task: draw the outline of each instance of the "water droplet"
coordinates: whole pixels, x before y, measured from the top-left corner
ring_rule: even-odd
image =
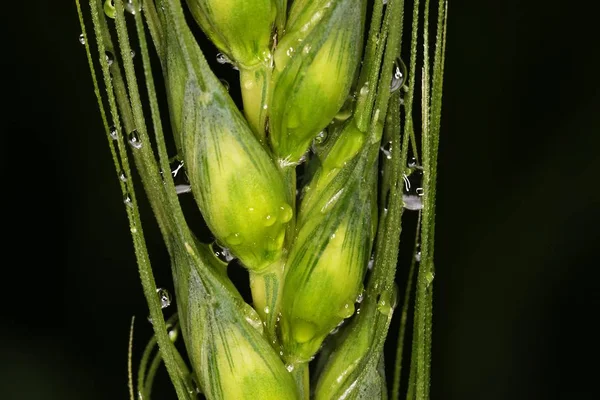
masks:
[[[127,178],[124,172],[124,171],[121,170],[119,173],[119,178],[123,183],[127,182]]]
[[[388,160],[391,160],[392,158],[392,141],[388,142],[383,146],[381,146],[381,150],[382,152]]]
[[[314,143],[318,145],[324,143],[327,138],[327,132],[328,131],[324,130],[320,132],[319,133],[316,137],[315,136]]]
[[[369,261],[367,266],[368,270],[372,270],[374,265],[374,257],[371,257]]]
[[[382,314],[389,315],[392,309],[392,308],[389,301],[390,300],[383,296],[380,297],[382,298],[378,301],[377,305],[378,311],[382,313]]]
[[[286,367],[287,371],[291,373],[294,371],[294,365],[292,364],[287,364]]]
[[[133,3],[133,0],[129,0],[123,5],[125,6],[125,10],[132,15],[135,15],[137,11],[138,11],[141,10],[141,6],[142,5],[138,6],[137,10]]]
[[[131,50],[130,53],[131,58],[134,58],[136,56],[136,52],[133,50]]]
[[[269,214],[267,216],[266,214],[264,225],[268,227],[268,226],[272,226],[276,221],[276,217],[273,216]]]
[[[346,303],[341,309],[338,313],[339,316],[344,319],[348,318],[353,315],[355,310],[354,305],[353,303]]]
[[[406,78],[407,74],[407,70],[405,65],[401,59],[397,58],[394,63],[392,79],[390,85],[390,92],[394,92],[400,89],[404,85]]]
[[[426,284],[426,288],[430,288],[429,287],[432,283],[434,279],[435,273],[431,271],[428,271],[425,276]]]
[[[424,189],[420,187],[418,188],[416,188],[416,192],[418,196],[422,197],[424,194]]]
[[[118,138],[118,132],[115,126],[113,125],[110,129],[109,133],[111,138],[114,140],[117,140]]]
[[[416,262],[420,262],[421,260],[421,252],[419,251],[418,250],[415,254],[415,260]]]
[[[220,64],[231,64],[231,61],[225,54],[221,53],[217,53],[216,58],[217,62]]]
[[[293,339],[298,343],[305,343],[311,340],[315,336],[317,329],[316,325],[314,323],[298,318],[293,321],[292,325],[293,331]]]
[[[364,287],[359,293],[355,301],[355,302],[361,304],[364,298]]]
[[[168,328],[168,333],[169,339],[173,342],[175,342],[177,339],[179,335],[179,329],[170,327],[166,327]]]
[[[161,308],[164,309],[170,306],[171,302],[171,296],[169,292],[165,289],[161,288],[157,288],[156,290],[159,300],[161,304]]]
[[[86,41],[85,36],[83,33],[79,35],[79,42],[83,45],[85,45]]]
[[[283,246],[284,238],[285,240],[285,229],[281,229],[276,237],[269,237],[267,238],[266,247],[267,250],[273,252],[277,252],[281,250]]]
[[[383,0],[383,5],[387,5],[388,1],[389,0]]]
[[[286,54],[288,57],[292,57],[295,50],[293,47],[289,47],[286,51]]]
[[[137,130],[134,130],[129,133],[128,138],[130,145],[135,149],[139,149],[143,146],[138,133]]]
[[[264,312],[265,314],[269,314],[270,312],[270,308],[267,306],[264,307]]]
[[[114,58],[112,53],[108,51],[105,51],[105,59],[109,67],[113,64]]]
[[[369,92],[368,82],[361,87],[360,92],[359,92],[361,96],[366,96]]]
[[[417,161],[415,157],[411,157],[408,161],[407,164],[408,168],[417,168]]]
[[[233,245],[238,245],[242,243],[243,241],[243,239],[241,233],[235,233],[228,236],[227,235],[226,241],[228,244]]]
[[[234,258],[229,249],[221,246],[216,242],[212,242],[210,246],[213,253],[216,258],[223,263],[227,265],[228,263],[234,259]]]
[[[220,81],[225,89],[229,92],[230,88],[230,86],[228,82],[224,79],[220,79]]]
[[[241,310],[244,317],[245,321],[262,334],[264,330],[264,326],[262,321],[260,317],[254,308],[248,304],[243,301],[239,301],[238,305]]]
[[[114,5],[114,1],[112,0],[106,0],[104,4],[104,12],[106,16],[112,19],[114,19],[116,15],[116,11]]]
[[[129,194],[125,194],[123,200],[126,206],[133,208],[133,202]]]
[[[293,215],[293,211],[291,207],[291,206],[286,203],[285,203],[281,206],[280,207],[279,216],[281,223],[286,223],[290,221],[292,219]]]

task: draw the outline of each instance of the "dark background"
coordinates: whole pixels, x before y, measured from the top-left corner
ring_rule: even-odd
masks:
[[[600,304],[597,225],[600,221],[598,194],[600,106],[597,18],[579,2],[450,0],[443,117],[440,155],[436,260],[432,399],[598,399],[598,308]],[[2,329],[0,335],[0,399],[127,399],[126,374],[128,332],[131,315],[136,315],[136,357],[151,331],[120,194],[93,93],[73,2],[18,2],[24,9],[12,10],[15,2],[3,6],[2,81],[2,198],[5,234],[2,243]],[[168,265],[162,249],[152,253],[158,284],[170,288]],[[158,233],[149,227],[149,247],[161,248]]]

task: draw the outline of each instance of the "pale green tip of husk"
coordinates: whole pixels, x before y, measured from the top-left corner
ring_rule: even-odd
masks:
[[[241,67],[248,67],[268,61],[270,57],[270,49],[271,35],[277,14],[277,6],[274,0],[187,0],[188,5],[196,21],[216,46],[237,64]]]

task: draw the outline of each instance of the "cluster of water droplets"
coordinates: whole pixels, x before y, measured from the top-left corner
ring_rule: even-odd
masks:
[[[137,0],[137,8],[134,2],[136,0],[127,0],[124,4],[125,11],[130,14],[134,15],[141,10],[141,0]],[[106,16],[112,19],[116,18],[116,11],[115,7],[114,0],[106,0],[103,7],[104,12]]]

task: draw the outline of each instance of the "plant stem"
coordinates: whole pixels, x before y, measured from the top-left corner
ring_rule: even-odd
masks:
[[[284,260],[279,260],[269,267],[266,272],[257,273],[250,271],[250,284],[254,307],[257,312],[266,326],[267,339],[275,347],[278,342],[276,332],[277,319],[279,314],[283,284],[284,264]]]
[[[297,385],[299,392],[299,399],[306,400],[310,400],[310,392],[309,363],[303,363],[301,364],[295,365],[294,369],[291,372]]]
[[[267,146],[265,128],[267,116],[267,106],[269,103],[271,91],[271,76],[272,70],[269,64],[263,63],[253,68],[240,68],[240,81],[244,112],[247,120],[259,141],[263,146]]]

